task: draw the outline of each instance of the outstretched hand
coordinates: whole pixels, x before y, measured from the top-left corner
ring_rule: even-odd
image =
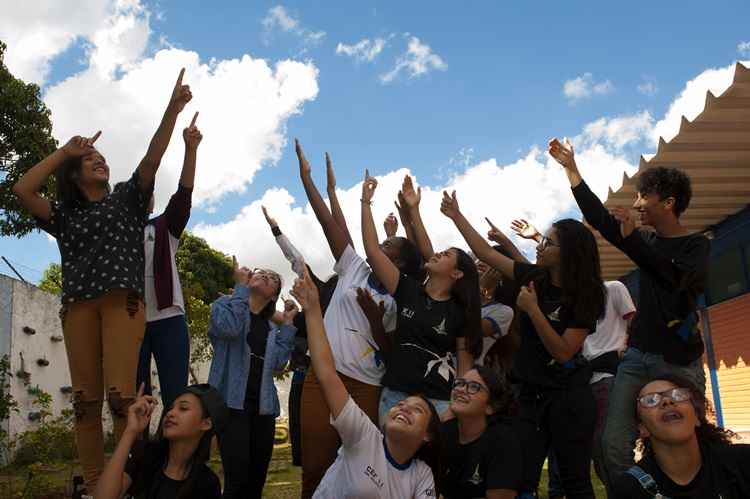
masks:
[[[316,309],[320,310],[319,295],[318,290],[311,278],[308,270],[305,267],[304,276],[305,277],[296,279],[293,287],[290,293],[300,304],[305,311]]]
[[[191,122],[189,126],[183,130],[183,138],[187,149],[194,151],[198,148],[199,145],[202,140],[202,135],[200,131],[196,125],[196,121],[199,114],[199,112],[196,112],[193,117]]]
[[[415,190],[411,176],[406,175],[403,181],[401,190],[399,194],[399,199],[402,207],[415,208],[419,206],[421,199],[421,186]]]
[[[81,157],[94,151],[95,150],[93,145],[101,134],[101,131],[97,131],[93,136],[89,138],[80,136],[74,136],[63,146],[62,150],[67,156],[72,158]]]
[[[443,191],[443,196],[441,204],[440,210],[444,215],[453,220],[460,214],[459,204],[456,195],[455,189],[450,196],[447,191]]]
[[[278,225],[278,224],[274,218],[273,218],[269,215],[265,206],[261,206],[263,214],[268,224],[272,229],[279,226]]]
[[[284,310],[282,314],[284,324],[288,325],[292,324],[295,317],[298,314],[299,310],[294,300],[288,299],[283,299],[284,303]]]
[[[300,174],[301,176],[306,175],[310,175],[311,169],[310,165],[305,156],[302,148],[298,140],[295,137],[295,151],[298,158],[299,164]]]
[[[566,168],[575,169],[576,165],[574,157],[574,151],[573,146],[567,138],[564,139],[564,142],[560,142],[556,137],[549,142],[548,153],[560,164]]]
[[[511,228],[516,234],[525,239],[536,240],[541,234],[536,228],[536,227],[524,219],[516,219],[511,222]]]
[[[126,430],[135,434],[141,434],[149,424],[152,413],[157,404],[156,399],[148,395],[144,395],[145,387],[144,383],[141,383],[134,401],[128,409]]]
[[[234,255],[232,256],[233,268],[234,280],[236,284],[245,286],[248,284],[249,280],[252,275],[252,271],[246,267],[239,267],[236,257]]]
[[[620,230],[622,238],[627,238],[632,234],[635,229],[635,221],[630,210],[626,208],[618,206],[610,210],[611,213],[618,222],[620,222]]]
[[[363,203],[370,203],[377,187],[378,183],[377,179],[369,175],[369,172],[366,168],[362,189],[362,199],[361,199]]]
[[[357,302],[370,323],[382,323],[383,317],[385,314],[385,306],[382,300],[378,303],[373,299],[369,291],[363,288],[357,288]]]
[[[169,106],[172,110],[178,113],[182,111],[187,103],[192,99],[192,94],[189,85],[183,85],[183,79],[185,71],[183,67],[180,72],[171,96]]]

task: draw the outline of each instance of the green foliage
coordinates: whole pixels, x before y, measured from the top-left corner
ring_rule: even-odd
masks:
[[[30,232],[35,226],[31,217],[18,203],[12,191],[13,184],[27,171],[57,148],[57,143],[51,135],[52,125],[50,119],[50,112],[41,99],[39,88],[36,84],[28,84],[14,77],[8,70],[3,61],[6,45],[0,41],[0,236],[10,235],[20,237]],[[45,191],[52,192],[51,178]]]
[[[6,463],[15,448],[15,443],[10,437],[3,424],[6,420],[10,418],[11,414],[19,412],[18,403],[11,394],[11,388],[10,379],[12,375],[10,371],[10,361],[8,355],[3,355],[0,359],[0,463]]]
[[[233,271],[231,261],[222,253],[210,247],[204,240],[185,231],[181,237],[180,246],[176,255],[176,262],[182,286],[186,309],[186,318],[192,346],[190,364],[205,362],[211,358],[212,351],[208,336],[208,328],[210,316],[210,304],[223,293],[227,293],[229,289],[233,284]]]
[[[64,409],[58,417],[54,417],[51,409],[52,403],[51,395],[38,387],[28,388],[28,394],[34,397],[33,404],[40,415],[35,424],[35,428],[22,433],[18,438],[18,449],[16,453],[14,463],[18,465],[29,465],[51,463],[56,461],[69,460],[76,457],[76,449],[73,428],[74,413],[72,409]]]
[[[61,286],[62,280],[62,274],[61,265],[56,263],[51,263],[45,270],[42,278],[39,283],[38,288],[56,295],[62,295],[62,290]]]

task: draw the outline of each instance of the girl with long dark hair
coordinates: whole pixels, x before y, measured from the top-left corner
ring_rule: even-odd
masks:
[[[305,269],[305,277],[295,282],[292,294],[302,306],[306,315],[308,339],[312,365],[321,384],[326,403],[330,411],[330,420],[342,440],[337,458],[325,474],[313,497],[321,499],[373,497],[399,499],[405,498],[432,499],[439,497],[439,491],[435,484],[435,477],[440,477],[440,419],[434,407],[427,398],[418,395],[406,398],[389,411],[382,432],[358,406],[348,392],[336,369],[334,357],[328,341],[321,312],[317,288]]]
[[[396,306],[393,299],[365,260],[355,252],[349,231],[336,195],[335,178],[330,157],[326,154],[329,209],[312,180],[311,168],[299,143],[295,141],[302,183],[313,211],[322,228],[335,261],[334,270],[339,277],[324,316],[328,338],[339,374],[355,403],[376,423],[382,378],[385,371],[383,356],[373,336],[370,323],[357,301],[358,289],[363,289],[379,302],[383,302],[384,313],[382,319],[383,328],[389,332],[394,329],[396,321]],[[305,377],[302,396],[302,458],[303,476],[302,499],[311,497],[326,470],[335,460],[340,442],[339,435],[329,421],[329,411],[315,369],[310,369]],[[389,260],[405,274],[418,276],[421,266],[421,256],[413,243],[405,238],[391,236],[382,243]]]
[[[666,373],[640,387],[637,398],[636,415],[640,437],[638,447],[642,457],[639,462],[613,481],[614,499],[630,499],[664,497],[694,499],[718,498],[723,499],[737,499],[750,497],[750,445],[738,445],[730,443],[734,434],[717,426],[708,419],[711,408],[703,393],[692,382],[680,376]]]
[[[513,398],[511,388],[506,379],[489,367],[475,365],[461,377],[455,379],[451,395],[450,409],[443,417],[443,464],[442,494],[447,499],[458,499],[480,497],[490,499],[515,499],[522,481],[521,442],[511,428],[509,417]]]
[[[372,198],[378,181],[366,173],[362,191],[362,237],[368,261],[378,279],[394,298],[398,308],[397,325],[386,371],[382,381],[384,387],[379,409],[380,421],[382,425],[391,408],[407,396],[419,393],[429,397],[440,413],[447,409],[453,380],[467,370],[482,351],[482,338],[478,273],[472,258],[459,248],[451,248],[433,255],[423,267],[428,279],[423,283],[399,271],[378,243],[376,230],[371,209]],[[407,187],[404,194],[407,204],[414,205],[410,200],[415,193]]]
[[[106,395],[113,421],[115,440],[119,439],[125,427],[128,406],[134,401],[139,351],[144,333],[144,229],[156,173],[168,145],[179,114],[192,97],[189,87],[182,84],[184,68],[179,75],[163,117],[145,155],[128,181],[119,183],[111,190],[109,184],[109,165],[94,145],[101,132],[90,138],[77,136],[30,169],[13,187],[19,201],[35,218],[40,228],[56,238],[61,255],[62,277],[62,307],[60,313],[72,384],[77,448],[87,488],[93,491],[104,464],[104,444],[101,414],[106,381]],[[56,178],[57,195],[55,202],[43,196],[39,192],[53,173]]]
[[[211,315],[208,333],[214,352],[209,374],[209,384],[217,388],[224,398],[230,410],[230,419],[226,429],[218,438],[225,475],[224,498],[261,498],[273,449],[276,417],[280,414],[280,405],[272,373],[285,367],[293,349],[296,329],[292,324],[297,308],[286,308],[280,328],[271,321],[282,286],[281,276],[272,270],[239,268],[234,258],[235,286],[232,295],[219,297],[211,306]]]
[[[220,394],[212,387],[206,384],[189,386],[177,396],[171,406],[166,408],[155,440],[146,442],[138,441],[139,437],[149,425],[157,401],[152,397],[144,394],[144,387],[142,383],[135,401],[128,409],[127,425],[122,437],[101,476],[94,496],[98,499],[120,499],[127,495],[136,499],[218,499],[221,495],[219,478],[207,465],[210,455],[212,436],[227,422],[227,409]]]
[[[444,192],[441,211],[453,221],[476,256],[522,286],[516,303],[521,312],[521,345],[514,362],[513,375],[521,382],[519,435],[524,443],[524,481],[521,491],[535,493],[542,467],[550,447],[558,457],[564,488],[569,498],[594,498],[590,475],[590,466],[596,409],[589,383],[591,369],[582,354],[583,343],[587,336],[595,331],[596,320],[604,313],[606,294],[601,277],[598,249],[593,234],[580,222],[570,219],[558,220],[538,245],[536,266],[517,262],[494,250],[475,230],[460,211],[456,195]]]

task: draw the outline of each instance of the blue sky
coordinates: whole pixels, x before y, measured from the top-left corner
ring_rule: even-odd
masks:
[[[576,210],[565,197],[564,185],[540,180],[557,174],[534,146],[542,147],[551,136],[574,136],[582,158],[590,151],[592,173],[606,188],[637,164],[638,153],[652,151],[654,136],[671,107],[689,113],[700,109],[699,93],[722,83],[705,72],[750,57],[749,3],[745,2],[627,2],[600,4],[589,2],[284,2],[122,1],[88,0],[90,15],[55,7],[34,13],[11,6],[0,26],[0,38],[9,44],[6,64],[18,75],[41,84],[62,141],[76,129],[104,128],[102,148],[111,165],[118,161],[117,150],[144,149],[163,109],[147,100],[155,112],[136,123],[141,130],[126,138],[134,124],[102,110],[123,105],[108,99],[106,89],[117,87],[128,73],[157,54],[197,53],[195,68],[211,72],[211,61],[265,60],[271,72],[281,60],[295,61],[302,75],[288,77],[296,103],[281,111],[250,105],[224,119],[208,119],[204,134],[217,138],[266,118],[276,126],[261,133],[236,134],[236,139],[199,152],[199,170],[221,169],[227,180],[196,203],[190,223],[215,246],[250,259],[257,256],[246,244],[260,226],[255,201],[262,198],[299,239],[312,229],[309,244],[322,242],[311,221],[299,182],[290,138],[299,136],[313,165],[318,186],[324,188],[323,151],[332,153],[343,198],[355,200],[363,169],[383,177],[382,213],[389,212],[398,169],[408,168],[422,185],[432,187],[432,214],[438,189],[457,186],[460,195],[472,199],[470,207],[477,221],[482,213],[505,222],[517,215],[531,216],[542,225]],[[0,238],[0,253],[16,263],[25,278],[35,282],[50,262],[59,260],[57,249],[44,235],[35,234],[20,240]],[[411,38],[441,62],[414,76],[408,65],[388,84],[381,80],[407,52]],[[386,45],[371,62],[336,53],[338,45],[382,38]],[[23,45],[28,32],[58,26],[60,17],[85,17],[64,22],[65,43],[51,39],[48,46]],[[231,77],[240,84],[205,86],[240,102],[253,92],[252,71]],[[101,82],[83,82],[97,49],[112,70]],[[433,218],[440,242],[451,243],[455,237],[437,213]],[[139,92],[168,93],[174,80],[164,76]],[[119,39],[118,20],[132,20],[141,34]],[[87,119],[76,99],[86,99],[103,117]],[[179,161],[165,165],[166,185],[179,174]],[[490,196],[478,185],[498,181],[498,197]],[[309,248],[317,265],[326,265],[322,248]],[[255,171],[239,179],[233,193],[231,171]],[[177,132],[170,147],[178,158],[183,144]],[[509,189],[531,194],[512,199],[501,194]],[[353,203],[350,223],[358,228],[358,204]],[[157,203],[163,204],[171,186],[157,192]],[[270,249],[259,257],[281,265]],[[110,34],[106,51],[101,33]],[[594,158],[606,163],[602,174]],[[635,134],[622,144],[622,134]],[[500,182],[518,182],[500,189]],[[200,108],[201,117],[212,109]]]

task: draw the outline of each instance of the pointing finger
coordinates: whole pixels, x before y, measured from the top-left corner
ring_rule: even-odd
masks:
[[[194,115],[190,124],[190,128],[191,127],[195,126],[196,121],[199,114],[199,113],[197,110]]]
[[[492,223],[488,217],[485,217],[485,219],[492,229],[497,230],[497,227]]]
[[[91,138],[89,141],[89,144],[93,144],[99,137],[101,135],[101,131],[97,131]]]
[[[182,84],[183,77],[185,72],[185,67],[181,68],[177,81],[175,85],[176,87],[180,87]]]

